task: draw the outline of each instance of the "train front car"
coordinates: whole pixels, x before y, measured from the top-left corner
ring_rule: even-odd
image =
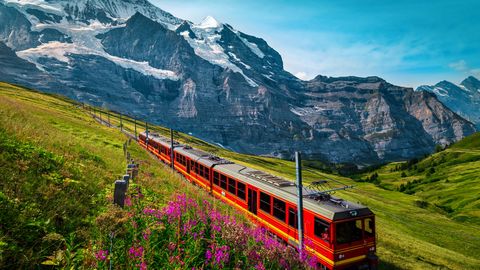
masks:
[[[319,258],[325,270],[326,269],[358,270],[369,269],[373,270],[377,268],[378,260],[376,253],[375,220],[374,214],[366,207],[333,197],[328,194],[316,193],[312,193],[311,195],[307,195],[304,202],[306,210],[305,213],[305,219],[307,246],[307,250],[314,254]]]

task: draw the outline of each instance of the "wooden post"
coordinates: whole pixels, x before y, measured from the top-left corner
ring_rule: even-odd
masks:
[[[296,178],[298,193],[298,201],[297,205],[298,215],[298,231],[299,247],[298,247],[301,254],[303,252],[304,244],[304,236],[303,232],[304,228],[303,215],[303,197],[302,176],[301,160],[301,156],[300,152],[295,152],[296,170]]]

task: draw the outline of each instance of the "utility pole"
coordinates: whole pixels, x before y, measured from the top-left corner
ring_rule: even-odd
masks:
[[[170,129],[171,145],[171,168],[174,169],[174,136],[173,129]]]
[[[123,130],[123,126],[122,115],[123,114],[119,113],[120,123],[120,128],[122,132]]]
[[[304,229],[303,224],[304,226],[303,213],[303,196],[302,177],[301,156],[300,152],[295,152],[296,170],[296,181],[298,192],[298,201],[297,205],[298,215],[298,228],[299,250],[301,254],[303,252],[304,242],[304,236],[303,231]]]
[[[137,141],[137,129],[136,118],[134,118],[134,128],[135,138]]]
[[[145,124],[146,128],[146,147],[148,151],[148,147],[149,133],[148,127],[148,123],[146,120]]]

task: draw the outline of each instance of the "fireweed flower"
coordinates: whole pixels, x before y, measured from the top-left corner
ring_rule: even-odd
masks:
[[[212,254],[211,250],[207,250],[205,254],[205,258],[207,263],[211,261],[210,260],[212,259]]]
[[[108,255],[108,250],[100,250],[95,253],[95,255],[96,259],[100,261],[105,261]]]
[[[124,201],[125,206],[130,207],[132,206],[131,198],[128,196],[127,195]]]
[[[151,232],[150,228],[147,228],[142,234],[144,240],[148,240],[151,234]]]
[[[265,268],[262,262],[259,262],[259,263],[255,265],[255,269],[258,270],[265,270]]]
[[[144,248],[141,246],[137,247],[133,246],[129,248],[129,254],[131,258],[138,258],[142,257],[144,252]]]
[[[237,257],[236,253],[247,255],[247,264],[242,267],[258,269],[265,269],[266,267],[263,262],[269,262],[268,267],[287,269],[294,267],[316,269],[316,259],[305,252],[300,259],[297,252],[271,237],[266,229],[261,227],[253,227],[238,221],[232,216],[223,214],[217,210],[207,201],[203,201],[201,205],[189,198],[184,193],[176,196],[161,209],[147,208],[140,210],[142,215],[149,224],[142,232],[143,239],[149,241],[151,234],[149,227],[155,224],[166,224],[161,229],[168,229],[168,234],[175,237],[176,241],[169,242],[166,247],[170,255],[170,263],[179,264],[190,270],[192,266],[185,261],[183,250],[190,242],[205,238],[210,244],[204,254],[205,260],[205,266],[221,269],[229,266],[231,259]],[[136,241],[129,251],[129,256],[135,259],[138,269],[145,258],[144,249]],[[228,245],[222,245],[218,243],[228,243]],[[140,222],[139,226],[143,224],[145,222]],[[235,247],[233,251],[230,246]]]
[[[177,245],[175,243],[171,242],[170,242],[167,247],[169,249],[167,250],[174,251],[176,249]]]

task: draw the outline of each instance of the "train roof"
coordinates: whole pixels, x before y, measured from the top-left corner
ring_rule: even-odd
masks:
[[[236,179],[256,187],[278,197],[288,201],[293,204],[297,204],[298,200],[297,191],[297,187],[292,181],[241,165],[213,155],[207,152],[184,145],[175,142],[174,148],[176,152],[204,165],[208,167],[214,167],[214,170],[223,173]],[[304,201],[303,199],[304,208],[319,214],[329,219],[334,221],[356,217],[367,216],[373,214],[371,210],[364,206],[357,204],[310,189],[304,187],[303,192]],[[150,133],[148,138],[170,148],[170,140],[163,136],[154,133]],[[145,136],[145,132],[140,133]]]
[[[171,140],[168,138],[153,132],[149,132],[149,136],[148,137],[149,141],[154,141],[168,148],[172,147],[171,146]],[[174,148],[181,146],[182,146],[180,143],[174,140]],[[141,132],[140,134],[146,136],[146,134],[145,132]]]
[[[195,149],[189,146],[182,145],[181,147],[175,149],[176,152],[183,155],[188,157],[193,160],[205,166],[210,167],[215,166],[213,165],[227,164],[232,163],[232,162],[222,158],[216,156],[210,153],[197,149]]]
[[[288,201],[294,204],[298,203],[297,189],[296,185],[291,181],[262,172],[257,170],[233,163],[234,164],[223,164],[219,166],[215,166],[215,170],[231,176],[234,178],[247,183],[278,197]],[[367,207],[340,199],[332,196],[324,196],[327,194],[322,194],[315,190],[303,188],[303,200],[304,208],[319,214],[331,220],[340,220],[360,216],[365,216],[373,214]]]

